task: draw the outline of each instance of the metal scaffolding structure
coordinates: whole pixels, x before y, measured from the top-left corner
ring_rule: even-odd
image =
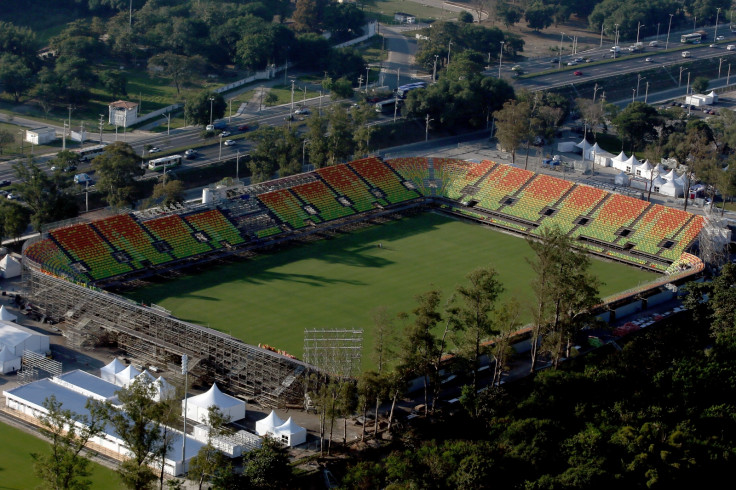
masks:
[[[361,370],[361,357],[363,342],[363,329],[304,329],[304,354],[305,362],[316,366],[321,370],[331,375],[343,378],[357,376]]]
[[[46,274],[27,265],[24,269],[25,288],[28,302],[49,317],[60,321],[60,326],[81,344],[94,343],[104,337],[113,338],[121,349],[144,366],[156,366],[178,373],[182,355],[188,354],[192,373],[204,384],[215,381],[225,390],[237,396],[258,401],[261,405],[275,407],[290,403],[302,404],[303,398],[302,381],[312,367],[305,363],[250,345],[230,336],[205,327],[179,320],[154,309],[139,305],[114,294],[88,288]]]

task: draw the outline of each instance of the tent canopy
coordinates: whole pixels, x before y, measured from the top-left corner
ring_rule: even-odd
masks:
[[[0,261],[0,271],[3,277],[7,278],[11,278],[20,276],[21,272],[21,265],[19,261],[7,253]]]
[[[624,152],[625,151],[621,151],[618,155],[612,158],[612,160],[620,162],[624,162],[628,160],[628,158]]]
[[[273,429],[274,436],[291,447],[296,446],[305,442],[306,442],[306,429],[295,424],[290,416],[288,420],[281,425]]]
[[[11,360],[16,359],[17,355],[16,357],[6,346],[2,345],[1,347],[0,345],[0,362],[10,361]]]
[[[13,322],[17,321],[18,317],[8,310],[5,306],[6,305],[2,305],[1,307],[0,305],[0,320],[10,321]]]
[[[182,406],[187,405],[186,412],[186,417],[195,420],[208,423],[209,417],[209,408],[213,406],[218,408],[224,416],[229,417],[230,421],[234,421],[239,420],[245,417],[245,402],[237,398],[225,394],[221,392],[214,382],[212,387],[206,392],[182,401]]]
[[[275,428],[284,424],[284,421],[272,410],[269,415],[264,418],[260,420],[256,421],[256,434],[263,436],[274,430]]]
[[[128,367],[119,372],[115,376],[116,382],[114,383],[120,386],[127,387],[132,383],[137,376],[141,374],[133,365],[129,365]]]

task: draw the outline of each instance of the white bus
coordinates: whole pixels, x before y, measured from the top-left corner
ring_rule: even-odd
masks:
[[[85,162],[90,161],[105,152],[106,144],[101,144],[99,145],[92,146],[75,150],[73,151],[79,155],[80,161]]]
[[[160,171],[160,170],[173,168],[179,166],[182,162],[182,155],[171,155],[168,156],[150,160],[148,163],[148,169],[154,171]]]

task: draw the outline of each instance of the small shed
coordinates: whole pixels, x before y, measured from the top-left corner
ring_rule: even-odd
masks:
[[[133,102],[119,100],[109,104],[109,124],[120,127],[129,127],[135,124],[138,118],[138,104]]]
[[[35,145],[41,145],[49,143],[56,139],[56,132],[55,128],[49,127],[41,127],[37,128],[31,129],[26,130],[25,137],[25,141]]]
[[[17,277],[21,275],[21,265],[20,261],[11,255],[7,254],[0,261],[0,276],[6,279]]]
[[[629,180],[629,176],[624,172],[622,171],[614,177],[614,182],[616,186],[623,186],[628,187],[630,184]]]

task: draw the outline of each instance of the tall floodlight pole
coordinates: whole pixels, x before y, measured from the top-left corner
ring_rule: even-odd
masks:
[[[635,101],[636,91],[637,90],[632,88],[632,103],[636,102]]]
[[[669,20],[667,36],[666,41],[666,43],[665,50],[666,48],[667,50],[669,41],[671,28],[672,21],[674,14],[669,13],[671,14],[669,14],[670,19]]]
[[[722,63],[725,59],[724,58],[720,58],[719,61],[718,78],[721,78],[721,69]]]
[[[717,13],[715,26],[714,37],[714,43],[716,42],[717,38],[718,25],[719,15],[721,10],[721,6],[717,8]]]
[[[499,59],[499,72],[498,76],[499,80],[501,78],[502,60],[503,53],[504,41],[501,41],[500,44],[501,45]]]
[[[640,81],[642,78],[646,78],[647,77],[643,77],[639,74],[637,74],[637,80],[636,95],[638,98],[639,89],[640,85]]]
[[[638,46],[640,35],[640,30],[643,26],[644,27],[646,26],[641,24],[640,23],[639,21],[637,31],[637,35],[636,42]]]
[[[678,80],[678,87],[682,86],[681,85],[682,72],[688,68],[686,68],[681,66],[680,69]]]
[[[183,354],[181,360],[181,367],[182,373],[185,377],[184,390],[184,420],[183,437],[181,458],[182,464],[182,470],[184,470],[185,459],[186,437],[187,404],[188,402],[187,396],[188,382],[188,356],[185,354]]]
[[[648,93],[649,83],[647,80],[645,90],[645,97],[644,102],[646,105],[648,98]]]

